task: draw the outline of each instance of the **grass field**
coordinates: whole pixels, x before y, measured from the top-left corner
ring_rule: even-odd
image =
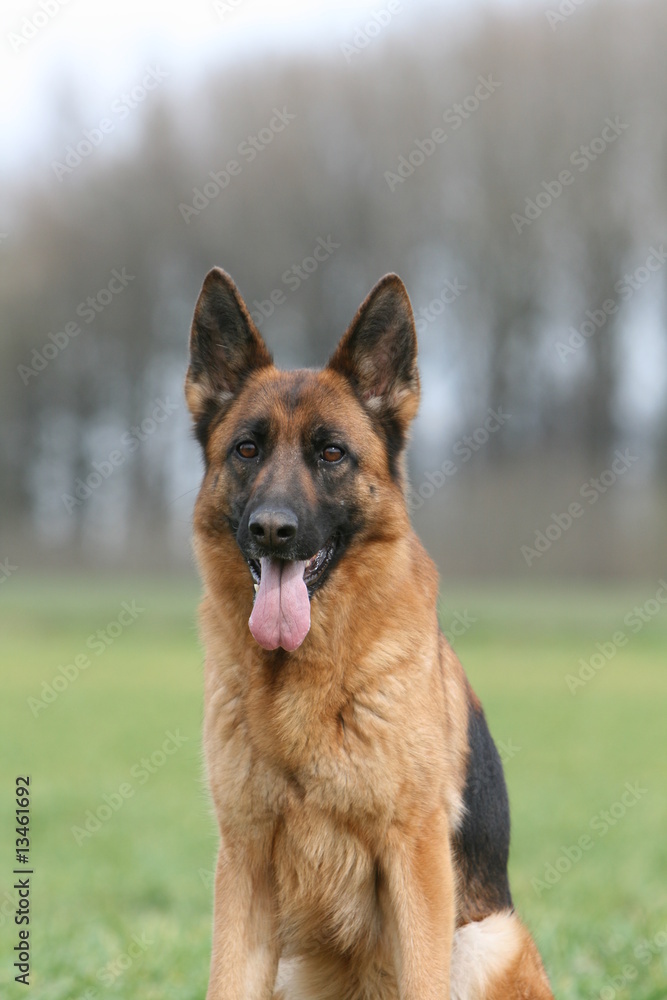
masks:
[[[211,877],[217,841],[200,765],[201,655],[195,631],[196,584],[23,581],[18,575],[3,584],[0,600],[4,692],[0,707],[0,758],[3,764],[0,803],[0,995],[41,1000],[158,1000],[204,1000],[210,943]],[[625,591],[463,591],[443,587],[442,627],[463,633],[453,641],[481,699],[505,761],[513,818],[511,876],[516,906],[535,933],[559,1000],[663,1000],[667,995],[667,730],[665,723],[667,613],[650,603],[658,584]],[[31,987],[13,981],[18,929],[14,923],[14,779],[24,773],[31,777]],[[600,668],[572,694],[565,681],[598,651]],[[645,622],[627,615],[646,602]],[[626,634],[626,645],[612,641],[618,630]]]

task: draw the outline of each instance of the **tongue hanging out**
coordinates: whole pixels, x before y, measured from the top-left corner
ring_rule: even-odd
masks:
[[[268,558],[261,558],[261,578],[249,624],[252,635],[261,646],[270,650],[280,647],[291,652],[301,645],[310,628],[310,603],[304,577],[306,563],[302,561],[290,561]]]

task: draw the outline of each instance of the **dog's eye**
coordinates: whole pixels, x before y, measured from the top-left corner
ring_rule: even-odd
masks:
[[[258,454],[258,449],[254,442],[250,441],[244,441],[237,445],[236,450],[240,457],[247,459],[255,458]]]
[[[327,463],[337,463],[342,459],[345,453],[343,449],[335,445],[328,445],[323,451],[321,456]]]

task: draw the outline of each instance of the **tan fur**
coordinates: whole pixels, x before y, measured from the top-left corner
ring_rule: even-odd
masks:
[[[401,492],[389,475],[382,443],[346,380],[336,371],[281,373],[268,364],[253,374],[207,442],[208,468],[195,511],[195,546],[205,586],[200,622],[206,650],[204,743],[207,769],[221,834],[215,885],[215,912],[209,1000],[448,1000],[540,1000],[551,996],[533,943],[514,916],[498,916],[496,931],[487,976],[465,970],[471,952],[462,946],[467,927],[455,931],[459,910],[450,839],[461,820],[467,757],[467,684],[462,668],[437,627],[437,571],[411,528]],[[223,456],[235,408],[259,406],[279,416],[284,437],[285,474],[298,486],[299,469],[289,458],[303,421],[321,401],[346,425],[365,460],[355,486],[367,523],[311,602],[311,630],[303,644],[291,654],[260,649],[247,628],[254,597],[249,569],[231,533],[218,530],[228,502]],[[281,411],[281,394],[298,382],[300,407]]]

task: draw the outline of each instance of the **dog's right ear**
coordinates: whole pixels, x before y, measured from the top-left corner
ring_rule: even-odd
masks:
[[[209,425],[213,417],[222,412],[238,392],[246,378],[256,369],[272,364],[272,357],[254,324],[233,280],[222,269],[215,267],[207,274],[196,304],[190,335],[190,358],[185,387],[186,400],[195,422],[195,432],[201,444],[205,444]]]

